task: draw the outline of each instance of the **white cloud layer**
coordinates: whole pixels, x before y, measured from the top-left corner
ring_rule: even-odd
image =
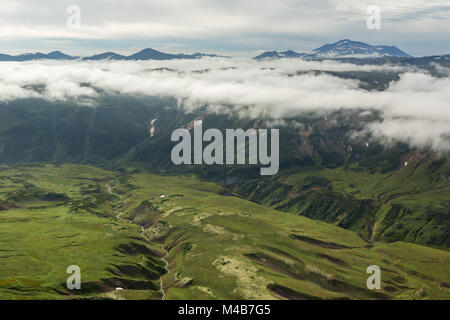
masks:
[[[94,98],[99,94],[93,87],[110,92],[135,95],[172,96],[179,98],[187,108],[195,108],[207,104],[214,112],[229,112],[231,106],[240,114],[254,118],[269,117],[276,120],[312,111],[331,112],[343,109],[357,109],[376,110],[382,113],[384,121],[367,125],[364,131],[370,131],[377,137],[407,142],[416,147],[432,146],[435,150],[450,151],[450,78],[435,78],[430,75],[390,66],[358,66],[330,61],[320,62],[309,62],[301,60],[256,61],[247,59],[212,59],[135,62],[131,61],[69,62],[41,61],[24,63],[0,62],[0,101],[6,101],[19,98],[38,97],[54,100],[85,98]],[[311,70],[343,71],[404,71],[398,82],[392,83],[384,92],[360,90],[358,81],[338,78],[330,75],[312,73]],[[37,94],[36,87],[45,89]]]

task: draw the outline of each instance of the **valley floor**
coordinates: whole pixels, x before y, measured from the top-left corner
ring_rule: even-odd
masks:
[[[0,299],[63,299],[86,298],[129,299],[450,299],[450,252],[400,241],[388,243],[364,239],[357,233],[323,222],[272,209],[229,194],[221,186],[189,176],[162,176],[150,174],[137,167],[128,167],[116,172],[80,165],[31,164],[0,167]],[[366,268],[374,264],[381,268],[381,290],[368,290]],[[66,268],[75,264],[81,269],[81,290],[68,290]]]

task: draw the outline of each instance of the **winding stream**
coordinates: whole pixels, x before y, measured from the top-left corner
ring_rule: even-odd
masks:
[[[167,272],[167,275],[170,271],[169,267],[169,263],[166,258],[168,257],[169,253],[165,248],[163,244],[161,244],[161,248],[164,252],[164,256],[160,258],[164,261],[165,265],[164,268]],[[121,195],[113,192],[113,187],[110,186],[114,183],[115,179],[111,180],[106,186],[106,188],[108,193],[117,195],[123,203],[123,200]],[[163,275],[162,274],[159,280],[160,284],[160,291],[162,295],[162,300],[164,300],[166,294],[163,285]],[[131,220],[120,217],[123,212],[119,212],[116,210],[113,211],[118,214],[116,214],[116,218],[125,221],[134,225],[137,225]],[[145,234],[145,229],[143,226],[139,226],[141,227],[141,232],[140,234],[147,242],[151,243],[151,242]]]

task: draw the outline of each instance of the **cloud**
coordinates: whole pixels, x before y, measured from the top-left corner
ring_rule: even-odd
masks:
[[[282,0],[265,2],[263,6],[259,0],[182,0],[160,1],[136,0],[131,1],[103,0],[52,0],[46,1],[14,0],[5,0],[0,11],[0,40],[9,41],[1,47],[11,50],[11,45],[23,47],[32,40],[59,40],[84,41],[84,45],[99,48],[99,44],[92,41],[125,41],[128,49],[131,43],[145,40],[148,44],[160,41],[168,43],[181,43],[192,50],[193,43],[201,42],[204,49],[223,49],[221,45],[228,48],[237,47],[244,51],[263,49],[284,49],[311,50],[324,43],[345,38],[371,41],[377,44],[395,44],[408,51],[436,53],[434,49],[449,50],[447,38],[450,25],[450,7],[447,0],[399,0],[395,1],[381,0]],[[366,29],[367,9],[369,5],[378,5],[382,10],[382,30],[375,32]],[[81,28],[76,30],[67,29],[66,24],[69,15],[66,10],[68,6],[75,4],[81,8]],[[417,39],[427,41],[427,45],[417,43]],[[67,45],[60,49],[77,47]]]
[[[132,95],[177,97],[185,109],[192,110],[208,104],[210,112],[227,113],[232,112],[243,117],[260,118],[269,118],[273,124],[281,124],[284,120],[308,112],[321,112],[330,113],[341,110],[366,110],[380,112],[384,121],[368,123],[362,133],[370,132],[376,137],[392,141],[403,141],[417,147],[429,146],[437,150],[450,151],[450,78],[438,78],[409,69],[390,66],[359,66],[332,61],[312,62],[297,60],[256,61],[248,59],[226,59],[213,58],[197,60],[150,61],[139,62],[127,61],[66,62],[38,61],[24,63],[6,62],[0,63],[0,100],[4,101],[28,97],[40,97],[53,100],[83,99],[90,98],[95,102],[101,91]],[[401,72],[400,81],[391,83],[385,91],[369,91],[361,89],[357,80],[339,78],[325,73],[310,72],[311,70]]]

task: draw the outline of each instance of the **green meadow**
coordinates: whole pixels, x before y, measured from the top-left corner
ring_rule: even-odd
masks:
[[[368,240],[355,231],[251,202],[214,183],[202,181],[194,176],[159,176],[131,166],[115,171],[80,165],[30,164],[0,167],[0,299],[450,299],[450,251],[400,241],[388,242],[375,238]],[[366,268],[377,264],[381,269],[381,290],[368,290]],[[81,290],[68,290],[66,268],[77,264],[81,270]],[[326,176],[336,174],[334,188],[348,189],[348,175],[331,170]],[[361,176],[361,197],[375,189],[376,180]]]
[[[380,240],[390,242],[405,241],[447,250],[450,246],[450,220],[448,216],[450,209],[450,186],[448,182],[450,167],[445,161],[428,158],[421,159],[415,153],[405,156],[403,161],[393,171],[373,170],[362,167],[362,163],[336,168],[304,168],[291,172],[283,172],[279,175],[265,180],[260,179],[250,180],[237,187],[237,192],[247,198],[270,208],[304,216],[355,231],[367,240]],[[415,161],[405,161],[416,156]]]

